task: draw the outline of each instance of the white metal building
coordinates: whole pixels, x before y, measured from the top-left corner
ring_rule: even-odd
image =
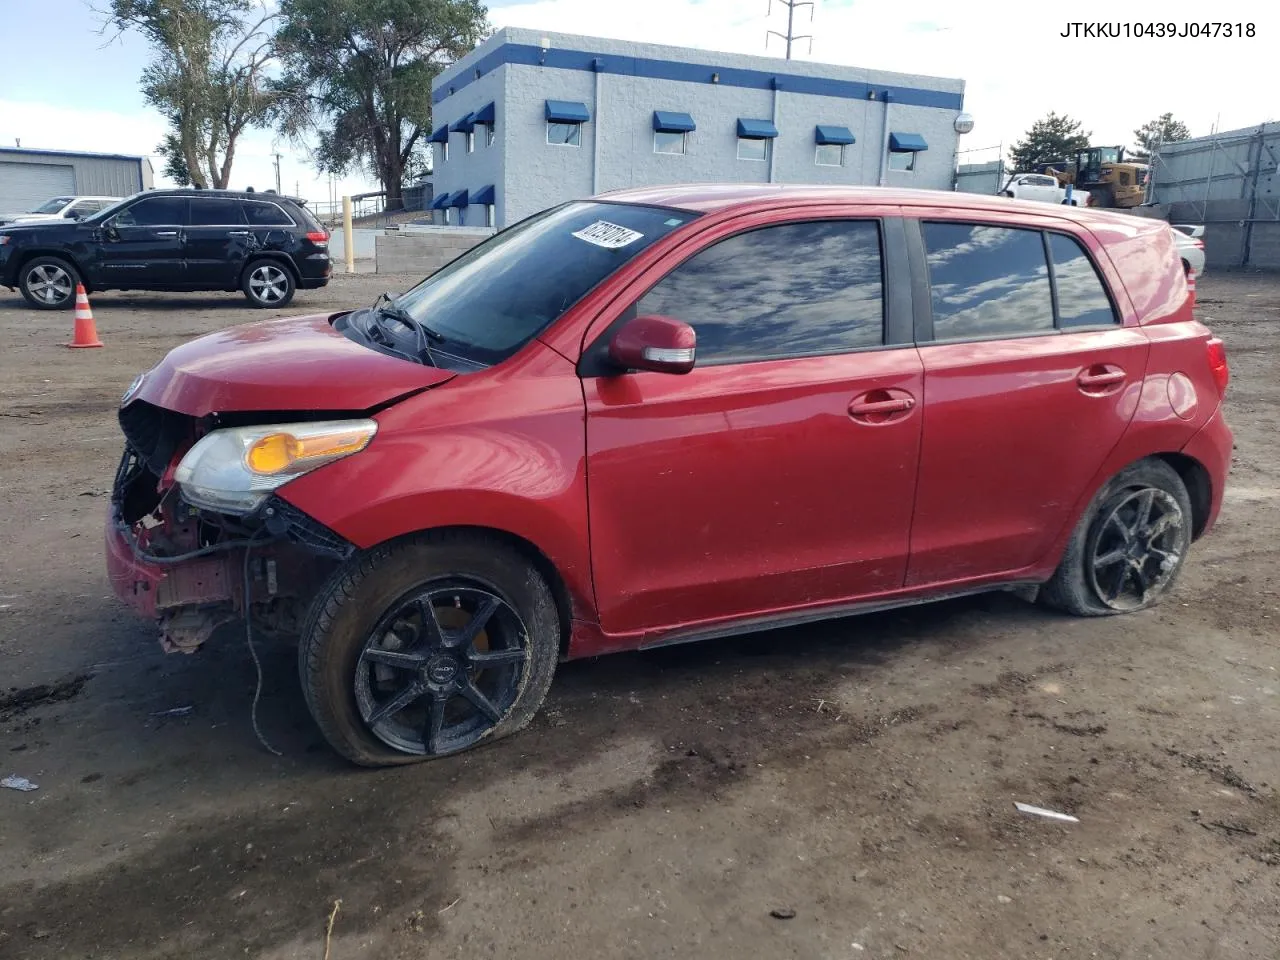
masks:
[[[17,148],[0,148],[0,212],[24,212],[53,197],[79,195],[125,197],[153,187],[153,172],[149,157]]]
[[[561,201],[630,186],[696,182],[788,182],[874,184],[952,190],[964,81],[711,51],[505,28],[448,69],[433,81],[433,219],[438,223],[505,226]]]

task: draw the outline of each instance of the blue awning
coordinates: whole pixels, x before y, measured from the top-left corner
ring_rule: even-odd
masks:
[[[435,130],[428,139],[428,142],[437,143],[447,143],[449,134],[449,124],[444,124]]]
[[[774,123],[768,120],[739,118],[737,122],[738,137],[749,139],[772,139],[778,137],[778,131]]]
[[[817,144],[851,145],[856,142],[854,136],[848,127],[835,125],[817,125],[815,129],[815,140]]]
[[[546,120],[550,122],[578,124],[590,121],[590,115],[585,103],[572,101],[564,101],[547,99],[545,103]]]
[[[473,114],[468,114],[457,121],[450,126],[450,130],[454,132],[471,133],[474,128],[474,123]]]
[[[696,129],[694,121],[690,114],[686,113],[661,111],[654,111],[653,118],[653,129],[658,132],[690,132]]]
[[[490,102],[474,113],[472,116],[473,123],[480,125],[493,125],[495,122],[495,104]]]
[[[470,200],[471,204],[486,205],[495,203],[495,189],[493,185],[487,185],[477,190],[471,195]]]
[[[447,193],[443,193],[434,197],[430,206],[430,209],[435,210],[442,209],[448,206],[451,194]]]
[[[929,147],[921,135],[914,133],[905,133],[891,132],[889,148],[890,152],[913,152],[926,151]]]
[[[462,189],[455,192],[449,197],[448,206],[455,207],[465,207],[469,205],[468,190]]]

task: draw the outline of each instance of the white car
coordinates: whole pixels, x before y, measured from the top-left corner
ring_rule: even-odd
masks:
[[[1025,173],[1014,175],[1001,191],[1002,195],[1013,198],[1063,204],[1067,203],[1066,191],[1053,176],[1043,174]],[[1087,199],[1086,194],[1074,192],[1069,205],[1078,206],[1084,205]]]
[[[60,196],[49,199],[28,212],[0,214],[0,225],[16,223],[53,220],[61,218],[69,218],[82,219],[98,212],[106,207],[114,204],[123,198],[99,196]]]
[[[1181,225],[1171,225],[1176,245],[1186,271],[1193,271],[1197,277],[1205,273],[1205,261],[1204,244],[1201,238],[1204,231],[1203,226]]]

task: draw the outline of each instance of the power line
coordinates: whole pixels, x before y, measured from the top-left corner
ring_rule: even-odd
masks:
[[[809,53],[812,54],[812,35],[794,35],[794,14],[797,7],[810,7],[810,21],[813,21],[814,4],[813,0],[776,0],[787,8],[787,30],[785,34],[769,29],[766,34],[766,47],[767,49],[769,36],[777,36],[785,41],[786,45],[785,59],[791,60],[791,49],[793,41],[804,39],[809,39]],[[773,0],[769,0],[767,16],[772,16],[772,4]]]

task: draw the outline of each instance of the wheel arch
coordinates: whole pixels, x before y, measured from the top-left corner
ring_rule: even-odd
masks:
[[[268,260],[281,264],[289,272],[296,289],[301,280],[300,274],[296,266],[287,254],[277,251],[256,251],[247,257],[237,279],[237,287],[243,285],[246,274],[257,262]]]
[[[574,605],[569,587],[562,573],[544,550],[527,537],[498,527],[476,524],[450,524],[424,528],[399,534],[366,549],[372,550],[414,540],[436,536],[472,536],[497,541],[530,563],[545,580],[555,600],[561,630],[560,653],[562,658],[567,655],[573,618]]]
[[[1207,468],[1195,458],[1180,452],[1158,453],[1147,459],[1158,459],[1168,464],[1181,478],[1190,498],[1193,512],[1192,521],[1192,539],[1196,540],[1204,533],[1210,515],[1213,495],[1212,478]]]
[[[23,250],[18,258],[14,273],[15,284],[20,284],[22,272],[30,261],[43,257],[50,257],[65,261],[74,268],[81,284],[85,287],[87,292],[93,292],[93,287],[86,276],[84,268],[70,251],[54,248],[37,248],[29,250]]]

